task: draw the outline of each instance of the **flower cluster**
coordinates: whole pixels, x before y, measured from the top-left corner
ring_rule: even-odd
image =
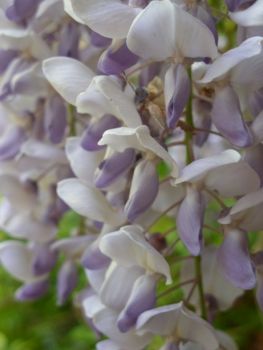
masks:
[[[213,327],[214,318],[219,311],[228,309],[245,290],[255,288],[258,305],[263,310],[263,246],[249,243],[250,232],[254,238],[263,227],[263,62],[263,1],[226,0],[223,13],[201,0],[2,0],[0,4],[0,114],[0,194],[0,228],[11,237],[0,244],[0,264],[15,278],[23,283],[15,295],[20,302],[38,299],[48,292],[51,271],[58,266],[57,285],[57,304],[64,304],[77,285],[80,266],[86,272],[87,284],[75,297],[76,307],[80,307],[86,320],[93,330],[108,339],[98,341],[97,350],[142,350],[155,341],[157,335],[162,338],[161,350],[236,350],[237,346],[229,335]],[[60,232],[61,221],[70,213],[76,213],[79,225],[62,236]],[[226,37],[217,24],[226,18],[236,24],[237,31]]]

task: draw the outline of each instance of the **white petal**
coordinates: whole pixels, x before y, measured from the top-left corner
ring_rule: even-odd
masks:
[[[263,73],[263,57],[262,52],[263,44],[263,40],[260,36],[261,40],[261,52],[257,55],[255,55],[241,62],[235,67],[233,69],[231,73],[231,82],[234,88],[235,86],[238,92],[239,86],[243,87],[247,92],[247,94],[259,89],[263,86],[262,79],[261,81],[260,77]]]
[[[139,56],[146,59],[151,58],[158,61],[162,61],[174,54],[176,45],[175,38],[174,5],[168,0],[162,1],[152,1],[135,19],[131,27],[127,37],[127,45],[130,50]]]
[[[237,346],[232,338],[226,333],[217,330],[216,333],[216,335],[221,346],[223,346],[223,349],[228,350],[238,350]]]
[[[128,268],[112,263],[106,273],[104,282],[101,287],[99,294],[102,302],[108,307],[115,310],[120,311],[123,309],[128,300],[133,286],[138,277],[143,276],[143,269],[136,266]]]
[[[93,235],[86,235],[84,236],[78,236],[71,238],[60,239],[51,245],[51,249],[57,251],[67,256],[68,257],[75,257],[73,258],[79,257],[83,254],[84,250],[94,241],[96,237]]]
[[[239,46],[233,49],[228,51],[215,60],[212,64],[208,66],[207,70],[203,78],[198,82],[203,83],[208,83],[214,80],[217,80],[221,78],[241,62],[248,59],[261,53],[262,47],[262,38],[257,36],[258,37],[253,37],[246,40]]]
[[[70,165],[75,175],[81,179],[88,182],[89,184],[93,183],[94,174],[96,169],[102,160],[105,152],[104,151],[93,152],[89,152],[83,149],[80,144],[81,138],[79,137],[71,137],[66,140],[65,150],[67,158],[69,159]]]
[[[224,310],[228,309],[239,296],[243,294],[243,290],[236,287],[231,284],[226,279],[222,273],[217,261],[217,249],[213,246],[206,246],[202,252],[202,267],[204,290],[205,294],[214,296],[216,299],[220,310]],[[193,260],[187,260],[183,262],[181,273],[181,281],[183,281],[194,278],[195,274],[195,268]],[[199,299],[198,292],[196,289],[190,301],[195,305],[199,306]],[[190,284],[182,287],[184,291],[185,291],[186,295],[190,292],[191,286]]]
[[[240,196],[250,192],[255,191],[260,187],[260,179],[256,172],[246,163],[242,161],[240,162],[219,167],[219,168],[209,171],[205,179],[205,186],[210,189],[216,191],[221,195],[225,197],[231,197]],[[238,182],[237,179],[237,173],[238,175]]]
[[[44,223],[35,219],[32,215],[28,214],[20,214],[18,215],[13,215],[11,219],[4,225],[2,227],[13,237],[23,239],[32,240],[38,242],[50,242],[55,237],[57,230],[56,226],[51,224]]]
[[[77,179],[67,179],[59,182],[57,188],[57,192],[60,198],[68,205],[79,214],[87,217],[91,219],[115,225],[119,224],[121,220],[111,207],[104,196],[99,190],[88,185],[88,184]]]
[[[32,253],[27,246],[22,243],[13,241],[9,241],[0,244],[0,261],[4,268],[15,278],[21,281],[30,281],[34,280],[32,265],[32,261],[33,257]]]
[[[134,330],[124,333],[120,332],[117,327],[117,321],[118,313],[106,308],[97,313],[93,319],[93,321],[97,329],[106,335],[112,340],[118,344],[124,349],[128,347],[128,349],[137,350],[142,350],[150,341],[152,337],[151,335],[147,334],[143,336],[138,336]]]
[[[88,297],[83,301],[83,307],[85,314],[88,318],[93,318],[96,314],[97,313],[105,308],[100,299],[97,295],[92,295]]]
[[[132,22],[140,10],[132,7],[130,7],[119,0],[79,0],[77,1],[71,0],[71,7],[73,10],[75,19],[77,16],[83,22],[88,25],[91,29],[100,34],[106,37],[113,38],[125,38]],[[70,15],[72,12],[70,10]]]
[[[245,27],[250,26],[259,26],[263,25],[263,1],[261,0],[257,0],[255,3],[250,6],[245,10],[238,11],[234,12],[230,12],[229,15],[233,21],[234,21],[238,24]]]
[[[113,232],[102,237],[100,244],[101,251],[119,264],[126,267],[136,266],[137,265],[143,268],[150,273],[159,273],[166,277],[167,283],[171,282],[170,268],[167,262],[160,253],[159,253],[144,239],[143,229],[138,226],[125,226],[119,231]]]
[[[199,57],[209,57],[213,59],[217,56],[217,49],[214,37],[212,33],[206,25],[198,19],[178,6],[174,5],[175,9],[175,21],[176,45],[178,49],[180,54],[184,57],[190,57],[194,58]]]
[[[185,196],[185,187],[179,185],[175,187],[171,185],[168,181],[166,181],[161,183],[160,182],[158,194],[153,204],[152,205],[152,209],[153,209],[161,213],[163,212],[172,205],[176,203],[180,203],[180,202]],[[170,215],[174,216],[176,208],[175,209],[168,212],[167,215]]]
[[[53,57],[48,59],[43,62],[43,72],[47,79],[57,92],[68,102],[75,105],[76,99],[78,95],[86,89],[89,85],[94,75],[94,74],[89,68],[79,61],[75,59],[66,57]]]
[[[79,17],[78,16],[73,9],[72,4],[72,0],[63,0],[64,4],[64,11],[77,22],[83,24],[85,24],[83,20]]]
[[[26,187],[22,185],[22,184],[18,179],[13,176],[9,175],[0,175],[0,192],[2,196],[6,197],[12,206],[14,208],[21,212],[31,211],[36,205],[36,198],[35,194],[31,192],[26,190]]]
[[[166,162],[171,168],[171,175],[175,177],[178,175],[178,169],[177,165],[173,159],[169,154],[150,134],[148,127],[144,125],[134,128],[130,128],[122,127],[109,130],[106,131],[101,139],[98,144],[101,145],[107,145],[113,149],[113,150],[121,152],[127,148],[132,148],[151,153],[157,156]]]
[[[217,350],[219,345],[213,330],[209,324],[195,314],[184,307],[182,303],[181,303],[160,307],[144,312],[139,318],[137,322],[137,329],[143,328],[141,330],[151,332],[155,334],[170,335],[176,335],[176,337],[183,340],[187,339],[203,346],[204,350]]]
[[[15,74],[11,81],[11,85],[13,90],[18,94],[35,96],[37,97],[42,95],[46,93],[47,89],[47,84],[43,75],[40,64],[36,63],[29,66],[28,69],[24,69],[24,70]]]
[[[149,332],[160,335],[169,336],[173,334],[176,329],[179,319],[180,315],[180,311],[182,307],[182,301],[181,303],[169,305],[161,307],[158,307],[154,309],[147,311],[140,315],[137,321],[136,328],[139,334],[144,334],[145,332]]]
[[[124,124],[130,127],[135,127],[141,124],[141,119],[138,113],[133,99],[134,95],[129,91],[122,91],[120,83],[110,76],[97,76],[92,81],[87,90],[80,94],[76,102],[78,113],[88,113],[98,117],[102,116],[104,114],[111,113],[119,119],[124,122]]]
[[[234,163],[239,161],[241,157],[237,151],[230,149],[216,155],[200,159],[194,161],[183,169],[179,178],[175,182],[175,184],[186,182],[188,181],[193,182],[200,181],[210,170],[215,169],[223,165]]]
[[[38,158],[42,160],[47,161],[55,162],[61,164],[67,164],[67,160],[65,154],[63,150],[51,144],[44,142],[32,139],[28,139],[22,146],[21,149],[21,153],[26,155],[30,157]]]
[[[230,211],[228,215],[224,217],[219,219],[218,221],[223,224],[228,224],[232,222],[237,222],[239,228],[250,231],[255,231],[263,229],[263,216],[258,214],[263,211],[263,189],[253,192],[249,193],[237,201]]]

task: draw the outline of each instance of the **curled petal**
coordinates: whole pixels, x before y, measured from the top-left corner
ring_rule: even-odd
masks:
[[[244,289],[252,289],[255,285],[256,281],[254,269],[253,269],[249,254],[246,233],[236,229],[232,229],[230,230],[226,230],[223,244],[221,246],[218,253],[218,261],[221,266],[223,271],[225,275],[236,287]]]
[[[124,211],[126,214],[129,221],[132,222],[134,221],[148,209],[153,203],[158,193],[159,181],[155,165],[151,162],[146,160],[140,162],[136,167],[134,172],[130,191],[129,198],[125,206]]]
[[[227,139],[230,142],[234,145],[240,147],[246,147],[250,146],[253,142],[253,138],[251,133],[248,127],[244,121],[242,115],[239,103],[238,98],[234,91],[231,87],[225,87],[217,92],[213,104],[212,113],[212,118],[213,122],[217,128]]]
[[[42,280],[26,284],[18,289],[15,294],[16,299],[22,301],[32,301],[40,298],[46,294],[48,292],[49,284],[48,280],[44,279],[45,280]]]
[[[187,247],[191,254],[195,255],[199,255],[201,248],[202,228],[204,215],[204,211],[205,207],[204,200],[201,193],[192,187],[187,185],[187,191],[186,196],[183,200],[179,206],[177,214],[177,226],[179,235],[181,239]]]
[[[153,276],[149,275],[143,275],[136,280],[134,284],[129,298],[127,302],[118,319],[118,328],[123,332],[127,332],[130,328],[134,326],[140,314],[147,310],[151,309],[155,306],[156,298],[156,280]]]

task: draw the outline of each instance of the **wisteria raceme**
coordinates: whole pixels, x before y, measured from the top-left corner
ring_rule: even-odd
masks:
[[[101,337],[95,347],[99,350],[237,350],[238,346],[224,327],[224,333],[216,321],[218,315],[231,308],[237,299],[246,297],[245,291],[252,289],[259,308],[263,311],[263,249],[260,233],[263,229],[263,89],[263,1],[227,0],[218,7],[216,1],[160,0],[37,0],[2,0],[0,4],[0,166],[0,227],[6,234],[6,240],[0,243],[0,264],[9,274],[23,283],[14,295],[18,301],[33,301],[46,295],[51,284],[50,273],[57,269],[56,296],[58,305],[63,305],[72,296],[93,331]],[[61,234],[64,219],[72,214],[78,223]],[[81,292],[76,293],[80,270],[85,271],[86,279]]]

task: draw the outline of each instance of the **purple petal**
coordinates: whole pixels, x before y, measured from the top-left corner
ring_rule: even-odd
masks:
[[[143,8],[146,7],[151,0],[129,0],[129,6],[135,7],[139,7]]]
[[[94,244],[87,248],[87,249],[84,253],[81,260],[83,266],[88,269],[91,270],[98,270],[104,268],[108,266],[111,260],[105,255],[101,252],[97,244]]]
[[[139,163],[136,167],[134,173],[130,192],[129,199],[125,206],[124,211],[129,221],[132,222],[139,216],[145,212],[153,203],[158,193],[159,183],[158,177],[154,163],[144,160]]]
[[[250,97],[249,102],[250,110],[254,117],[256,117],[263,109],[263,89],[261,89],[257,91],[252,93]]]
[[[91,31],[90,36],[91,44],[96,47],[100,48],[104,48],[108,46],[109,46],[112,40],[101,35],[94,31]]]
[[[127,47],[126,42],[125,42],[119,46],[113,45],[106,50],[100,58],[98,62],[98,69],[103,73],[109,75],[113,74],[118,75],[122,73],[123,71],[137,63],[138,60],[138,56],[131,52]]]
[[[48,245],[40,245],[36,247],[35,247],[34,251],[35,255],[33,259],[32,265],[34,275],[38,276],[47,273],[51,271],[51,270],[54,266],[57,260],[57,255],[55,251],[52,251]]]
[[[232,11],[238,10],[239,5],[243,2],[247,1],[248,0],[243,1],[245,0],[225,0],[225,2],[229,10],[229,11],[234,12]]]
[[[197,132],[194,136],[194,141],[197,146],[202,147],[206,141],[209,136],[209,131],[210,130],[212,121],[211,118],[211,111],[212,107],[210,103],[199,99],[195,99],[193,104],[194,118],[194,124],[196,128],[200,128],[203,129],[208,130],[207,132]]]
[[[204,199],[201,193],[192,186],[187,186],[187,192],[186,196],[180,205],[177,214],[177,228],[181,239],[184,243],[188,249],[191,254],[196,256],[200,254],[201,246],[202,228],[205,208]]]
[[[115,152],[111,157],[107,158],[101,163],[99,167],[100,171],[98,175],[95,179],[95,184],[97,188],[104,188],[110,185],[129,170],[135,161],[136,155],[135,151],[129,148],[122,152]]]
[[[24,301],[29,301],[38,299],[47,293],[49,286],[49,281],[45,279],[40,281],[29,283],[31,284],[26,284],[17,290],[15,296],[17,300]]]
[[[77,59],[79,56],[79,47],[80,31],[79,27],[76,23],[70,22],[67,25],[63,26],[62,30],[60,34],[59,42],[58,53],[59,56],[63,56],[75,58]]]
[[[147,67],[141,70],[140,77],[139,76],[141,86],[147,86],[149,82],[153,80],[155,76],[157,76],[159,73],[161,69],[161,65],[159,62],[156,62],[152,63]]]
[[[60,305],[64,304],[67,299],[76,286],[77,284],[77,269],[75,265],[72,261],[68,261],[64,263],[60,269],[58,276],[57,287],[57,304]]]
[[[90,151],[94,151],[102,149],[105,146],[100,146],[99,147],[98,142],[101,138],[103,134],[106,130],[116,128],[120,126],[120,121],[115,117],[111,115],[105,115],[97,121],[93,123],[87,128],[82,137],[81,145],[85,150]]]
[[[219,132],[223,134],[229,142],[236,146],[241,147],[247,147],[253,144],[253,138],[248,127],[242,118],[242,114],[240,108],[239,101],[237,96],[233,89],[229,86],[217,91],[214,101],[212,111],[212,119]]]
[[[10,127],[4,134],[1,138],[0,143],[0,161],[6,160],[14,158],[19,151],[22,144],[25,141],[26,137],[25,130],[19,127]]]
[[[167,342],[160,350],[180,350],[178,346],[173,342],[169,342],[171,341]]]
[[[236,229],[232,229],[225,232],[224,240],[218,252],[218,261],[227,279],[231,281],[236,287],[244,289],[250,289],[254,287],[256,282],[254,270],[252,266],[251,260],[249,254],[248,247],[248,243],[246,233]]]
[[[243,155],[243,159],[256,171],[260,178],[261,184],[262,187],[263,183],[263,145],[261,144],[256,145],[258,146],[247,148],[245,151]]]
[[[144,275],[139,277],[134,284],[131,294],[124,309],[123,310],[120,315],[117,322],[118,327],[121,332],[126,332],[130,330],[130,328],[134,326],[140,314],[147,310],[151,309],[155,306],[156,300],[156,282],[155,278],[151,275]]]
[[[175,128],[178,120],[182,115],[182,113],[187,103],[190,93],[190,84],[188,75],[183,65],[181,64],[177,64],[173,71],[173,79],[174,87],[173,94],[171,99],[168,103],[167,114],[167,126],[170,128]]]
[[[42,0],[14,0],[13,4],[9,6],[6,10],[6,15],[8,19],[17,23],[22,22],[34,15],[36,11],[39,4]]]
[[[48,101],[45,107],[44,121],[45,125],[45,129],[51,142],[55,144],[60,143],[64,137],[67,125],[67,119],[66,117],[67,113],[65,105],[62,99],[58,96],[54,94]]]
[[[261,270],[258,274],[257,280],[256,297],[258,304],[261,310],[263,311],[263,274]],[[262,267],[261,268],[262,270]]]
[[[4,72],[7,68],[13,59],[18,56],[18,51],[14,50],[4,50],[0,49],[0,74],[4,73]]]

